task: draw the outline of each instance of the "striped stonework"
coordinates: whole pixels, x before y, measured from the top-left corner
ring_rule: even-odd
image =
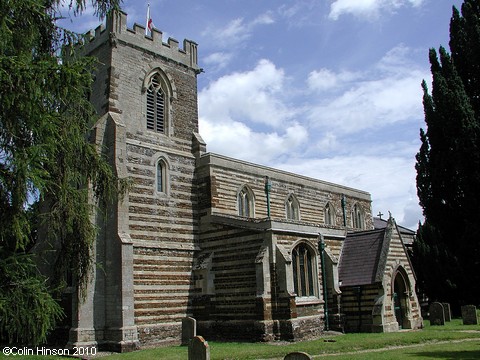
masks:
[[[197,44],[185,39],[182,49],[174,38],[164,42],[162,33],[154,29],[151,36],[145,36],[145,29],[138,25],[128,30],[126,13],[109,14],[105,28],[98,27],[78,53],[99,58],[90,99],[100,117],[92,130],[91,139],[109,162],[117,175],[129,183],[125,194],[91,216],[99,230],[92,254],[96,262],[85,299],[72,296],[70,345],[89,345],[121,351],[133,350],[143,345],[181,343],[182,321],[189,316],[196,320],[197,333],[208,339],[249,340],[259,341],[308,339],[319,336],[330,322],[329,329],[359,331],[391,331],[422,326],[415,291],[415,277],[401,239],[392,219],[382,235],[374,229],[370,194],[364,191],[206,152],[206,145],[199,134],[197,102],[197,77],[201,72],[197,62]],[[363,252],[373,256],[362,262],[371,265],[360,284],[354,282],[356,274],[351,266]],[[379,241],[360,253],[351,253],[356,245],[346,246],[352,236],[367,241]]]

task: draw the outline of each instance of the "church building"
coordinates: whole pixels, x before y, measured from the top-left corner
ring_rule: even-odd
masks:
[[[127,14],[118,12],[108,16],[106,24],[91,32],[89,40],[78,50],[81,55],[95,56],[99,60],[91,97],[99,118],[92,131],[92,139],[107,158],[119,177],[129,179],[131,184],[125,196],[94,216],[99,232],[94,248],[95,262],[85,300],[72,293],[69,344],[92,345],[117,351],[129,351],[143,345],[177,343],[181,340],[182,320],[189,316],[196,320],[197,333],[207,339],[260,341],[308,339],[321,335],[325,330],[384,332],[423,327],[415,288],[415,277],[398,228],[392,217],[382,229],[374,229],[370,194],[363,191],[207,152],[198,127],[197,78],[202,71],[198,64],[196,43],[185,39],[181,47],[175,39],[163,40],[161,32],[154,29],[148,37],[143,26],[127,27]]]

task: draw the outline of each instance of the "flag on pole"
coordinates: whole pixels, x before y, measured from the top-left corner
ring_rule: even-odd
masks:
[[[148,35],[149,31],[151,35],[151,33],[153,28],[155,27],[153,23],[152,19],[150,15],[150,4],[148,4],[147,11],[146,24],[145,35]]]

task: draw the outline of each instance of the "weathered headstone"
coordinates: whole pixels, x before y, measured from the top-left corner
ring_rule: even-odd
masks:
[[[191,339],[193,339],[196,335],[196,320],[191,317],[187,317],[182,319],[182,335],[181,344],[184,345],[189,345]]]
[[[304,352],[294,352],[287,354],[284,358],[284,360],[311,360],[312,358],[310,355]]]
[[[206,342],[202,336],[194,336],[190,342],[188,350],[188,360],[210,360],[210,350],[207,340]]]
[[[448,303],[442,303],[444,310],[445,317],[445,321],[447,322],[451,321],[451,315],[450,304]]]
[[[430,316],[430,324],[433,325],[445,325],[445,314],[444,309],[442,304],[438,302],[433,302],[430,306],[429,310]]]
[[[466,305],[461,307],[461,311],[463,323],[465,325],[478,325],[478,319],[476,311],[476,306],[474,305]]]

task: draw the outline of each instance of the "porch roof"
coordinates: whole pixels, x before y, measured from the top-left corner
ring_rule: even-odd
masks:
[[[350,233],[345,238],[339,265],[339,275],[340,287],[352,286],[369,285],[378,282],[377,274],[382,266],[383,261],[381,261],[385,239],[385,235],[386,229],[381,229]]]

